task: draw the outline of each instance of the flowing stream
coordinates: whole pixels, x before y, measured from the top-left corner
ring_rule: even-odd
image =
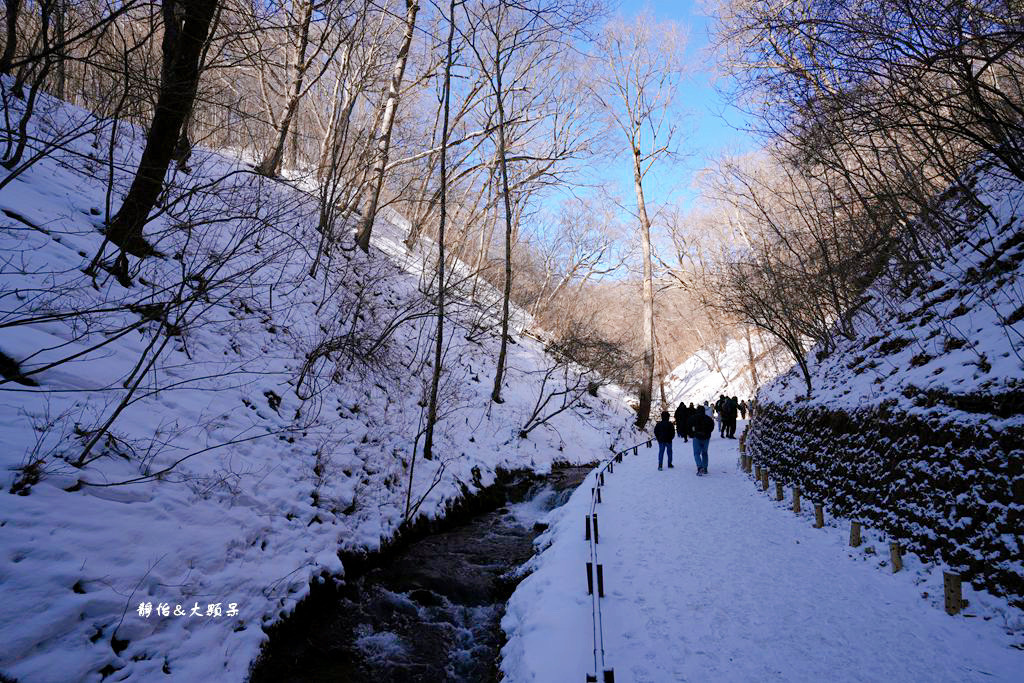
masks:
[[[537,522],[550,510],[564,503],[592,468],[572,467],[557,470],[541,481],[523,476],[503,485],[498,499],[506,502],[499,508],[472,516],[468,521],[411,542],[329,595],[312,595],[304,606],[271,633],[271,642],[252,672],[251,681],[312,681],[394,683],[449,681],[475,683],[498,680],[497,660],[503,637],[499,624],[505,605],[517,581],[515,571],[533,555],[533,540],[544,527]]]

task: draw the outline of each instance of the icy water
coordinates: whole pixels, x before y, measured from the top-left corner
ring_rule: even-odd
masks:
[[[575,467],[558,470],[541,482],[514,481],[506,487],[505,496],[510,500],[501,508],[472,517],[468,522],[415,541],[330,596],[328,603],[301,610],[273,635],[267,653],[252,673],[251,681],[312,681],[394,683],[450,681],[476,683],[498,680],[497,660],[502,641],[500,622],[505,604],[514,587],[516,570],[531,557],[539,519],[548,511],[564,503],[592,468]]]

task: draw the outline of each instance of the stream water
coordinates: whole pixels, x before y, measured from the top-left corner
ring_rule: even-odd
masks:
[[[251,681],[311,681],[397,683],[448,681],[474,683],[498,680],[497,660],[502,641],[500,619],[516,581],[516,570],[533,555],[533,540],[543,528],[537,522],[550,510],[564,503],[590,470],[589,466],[559,469],[541,481],[517,480],[505,485],[501,497],[507,501],[498,509],[478,514],[462,524],[412,542],[327,597],[314,595],[306,601],[317,603],[297,612],[271,634],[270,644],[252,672]]]

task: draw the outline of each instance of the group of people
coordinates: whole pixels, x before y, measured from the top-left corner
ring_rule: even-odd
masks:
[[[659,446],[658,469],[663,470],[663,456],[667,453],[667,466],[672,469],[672,441],[677,434],[686,441],[692,438],[694,458],[697,466],[697,475],[707,475],[708,461],[708,446],[714,430],[714,422],[710,414],[711,410],[707,405],[697,408],[691,403],[689,408],[681,403],[675,414],[676,420],[674,426],[668,411],[661,413],[661,419],[655,426],[654,432]]]
[[[731,438],[736,439],[735,434],[738,416],[742,414],[743,419],[746,419],[747,407],[746,401],[739,402],[736,396],[729,397],[721,394],[714,408],[719,417],[719,427],[720,437],[725,438]]]
[[[655,425],[654,434],[659,446],[658,459],[658,469],[663,470],[664,457],[667,453],[667,467],[673,468],[672,449],[672,441],[677,434],[686,442],[692,439],[694,456],[699,476],[708,474],[708,449],[710,440],[715,428],[715,422],[712,415],[717,413],[719,420],[719,433],[721,438],[735,438],[737,418],[740,414],[745,420],[749,409],[746,401],[738,401],[737,397],[727,397],[722,395],[712,407],[706,400],[702,406],[696,406],[691,402],[688,406],[681,402],[674,412],[674,424],[668,411],[661,413],[661,420]]]

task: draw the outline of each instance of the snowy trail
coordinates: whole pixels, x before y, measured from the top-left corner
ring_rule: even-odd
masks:
[[[1024,653],[1012,648],[998,616],[990,621],[946,615],[941,607],[941,573],[928,574],[912,557],[899,575],[879,565],[880,557],[857,550],[846,548],[846,526],[814,530],[808,515],[795,516],[784,503],[775,503],[736,468],[737,442],[714,436],[710,452],[710,477],[696,477],[690,444],[675,440],[675,468],[657,472],[655,449],[641,449],[638,457],[630,455],[607,477],[600,506],[600,557],[604,567],[606,597],[602,602],[606,666],[614,667],[616,682],[734,681],[909,681],[1022,680]],[[504,626],[510,637],[502,667],[510,681],[581,680],[593,669],[590,604],[585,595],[583,521],[591,495],[586,484],[554,527],[553,545],[541,555],[536,572],[522,583],[510,602]],[[973,608],[990,596],[974,593],[964,586]]]

